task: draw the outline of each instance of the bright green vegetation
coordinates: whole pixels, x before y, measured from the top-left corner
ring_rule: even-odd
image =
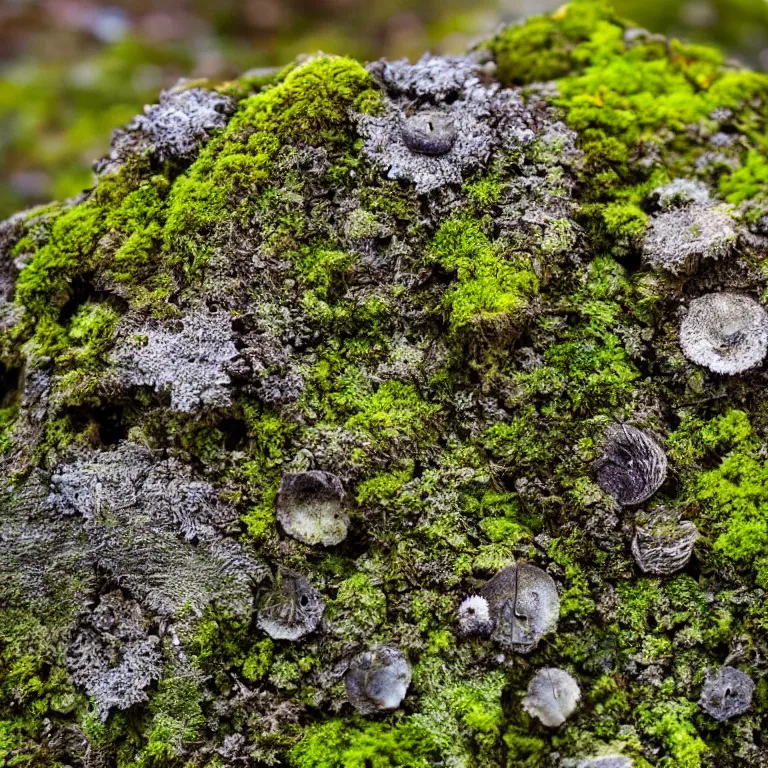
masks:
[[[78,757],[47,741],[46,729],[77,728],[105,761],[120,768],[219,768],[230,763],[223,746],[241,743],[243,760],[295,768],[545,767],[555,752],[570,759],[619,749],[643,768],[728,768],[761,758],[768,692],[760,667],[768,624],[768,466],[763,445],[768,416],[760,372],[717,380],[682,358],[676,339],[679,306],[702,287],[644,269],[638,247],[654,209],[648,193],[674,177],[698,178],[753,224],[764,214],[767,77],[729,66],[715,50],[627,35],[628,25],[601,4],[580,1],[502,32],[488,44],[503,84],[527,92],[534,81],[555,80],[538,115],[543,125],[561,117],[574,132],[572,149],[562,131],[504,151],[454,189],[421,199],[407,182],[390,180],[367,161],[355,124],[361,115],[382,115],[385,94],[363,65],[351,59],[319,55],[289,66],[271,78],[243,79],[223,87],[238,102],[234,115],[190,163],[136,156],[82,200],[31,211],[9,255],[23,263],[12,300],[17,317],[0,331],[5,392],[0,407],[0,447],[10,474],[22,484],[70,458],[130,440],[191,467],[240,515],[226,534],[268,567],[307,575],[327,602],[322,626],[296,643],[271,640],[245,617],[213,600],[200,612],[186,608],[167,626],[153,616],[166,665],[144,702],[100,721],[92,701],[69,682],[60,630],[72,617],[4,607],[0,613],[0,757],[22,767],[74,764]],[[194,413],[177,413],[151,387],[120,388],[104,374],[127,315],[130,343],[141,349],[151,324],[179,322],[202,307],[231,319],[253,372],[226,405]],[[629,551],[634,511],[617,509],[591,476],[608,425],[626,420],[659,434],[670,460],[669,479],[650,503],[675,507],[702,532],[691,565],[669,578],[641,576]],[[561,592],[560,627],[525,658],[458,634],[455,609],[495,571],[521,559],[549,568]],[[308,547],[284,535],[275,522],[275,501],[284,472],[330,469],[344,479],[352,522],[349,540],[330,549]],[[351,654],[383,641],[400,646],[413,665],[413,682],[400,710],[371,719],[354,715],[346,700],[342,675]],[[583,691],[579,709],[561,728],[549,732],[519,705],[533,670],[558,665],[574,673]],[[721,725],[696,704],[705,672],[729,658],[758,683],[751,712]],[[50,374],[50,399],[34,421],[17,383],[31,373]],[[740,282],[762,290],[761,251],[742,244]],[[711,137],[718,131],[737,137],[710,163]]]

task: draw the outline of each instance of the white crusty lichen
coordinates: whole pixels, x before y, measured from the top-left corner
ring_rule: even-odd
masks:
[[[685,356],[693,362],[719,374],[738,374],[760,365],[763,361],[768,350],[768,315],[760,304],[749,296],[727,292],[707,294],[691,301],[687,313],[680,326],[680,345]]]
[[[460,605],[458,609],[458,613],[459,627],[462,634],[469,635],[485,634],[490,633],[492,626],[488,601],[483,597],[479,595],[473,595],[466,598]]]
[[[342,506],[345,494],[340,478],[331,473],[313,470],[304,472],[290,473],[283,476],[277,500],[277,520],[288,535],[308,545],[332,546],[338,544],[347,537],[350,521]]]
[[[239,355],[233,340],[230,317],[225,313],[198,312],[185,315],[183,319],[157,322],[151,321],[134,329],[124,328],[119,332],[123,338],[112,355],[113,375],[118,385],[127,388],[146,386],[158,392],[169,392],[172,410],[189,413],[204,407],[228,407],[231,403],[230,393],[231,379],[225,367]]]
[[[530,681],[525,698],[521,701],[523,708],[530,716],[535,717],[545,726],[555,728],[563,724],[568,717],[574,712],[581,697],[581,692],[577,682],[567,671],[557,668],[543,668],[538,671]]]
[[[649,222],[643,247],[643,261],[652,268],[663,269],[675,275],[693,272],[702,260],[722,258],[733,250],[738,238],[731,207],[726,205],[696,204],[687,207],[665,210],[653,216]]]
[[[625,424],[617,424],[610,427],[607,433],[603,454],[593,465],[593,474],[599,486],[622,506],[631,506],[640,504],[650,498],[661,486],[665,481],[667,469],[667,459],[664,450],[650,433]]]
[[[366,715],[398,708],[405,696],[411,681],[412,673],[410,664],[398,648],[386,644],[375,649],[360,653],[351,661],[345,677],[345,685],[349,701],[360,714]]]

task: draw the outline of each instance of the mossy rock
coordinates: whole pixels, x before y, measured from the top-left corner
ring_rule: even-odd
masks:
[[[369,64],[316,54],[275,73],[204,88],[176,88],[117,134],[92,188],[77,198],[19,214],[0,226],[0,448],[4,471],[0,560],[0,758],[12,766],[167,766],[284,765],[293,768],[482,767],[626,765],[695,768],[768,764],[763,731],[768,724],[768,489],[766,372],[762,363],[735,375],[717,374],[688,360],[679,346],[680,323],[697,297],[727,290],[765,303],[768,243],[768,76],[743,70],[713,50],[664,39],[621,20],[602,4],[579,2],[505,30],[464,57]],[[457,608],[499,570],[528,562],[546,571],[559,590],[559,622],[525,655],[460,631]],[[315,470],[338,477],[350,523],[346,538],[328,546],[301,543],[277,524],[276,505],[283,476]],[[651,436],[666,454],[664,482],[641,506],[623,506],[596,481],[607,438],[624,424]],[[343,677],[352,658],[381,645],[397,648],[413,667],[410,687],[399,708],[361,716],[348,701]],[[643,575],[632,555],[635,524],[663,509],[675,523],[694,522],[699,534],[692,556],[663,577]],[[579,706],[560,727],[549,729],[527,714],[521,702],[537,669],[564,669],[579,685]],[[725,665],[749,675],[750,707],[721,723],[699,706],[702,687]],[[260,629],[256,614],[267,609],[298,628],[295,640],[273,639]],[[403,141],[402,125],[423,109],[441,120],[418,119],[427,152]],[[744,329],[723,329],[725,349]]]

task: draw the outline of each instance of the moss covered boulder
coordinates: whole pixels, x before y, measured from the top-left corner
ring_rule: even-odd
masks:
[[[578,2],[499,33],[464,57],[364,64],[321,54],[212,88],[182,83],[116,133],[91,189],[74,199],[18,214],[0,225],[0,761],[12,766],[378,768],[474,767],[685,768],[768,765],[768,682],[768,314],[768,77],[742,69],[713,50],[668,40],[625,22],[599,3]],[[527,697],[547,672],[568,681],[566,702],[554,687],[541,695],[558,717],[537,717]]]

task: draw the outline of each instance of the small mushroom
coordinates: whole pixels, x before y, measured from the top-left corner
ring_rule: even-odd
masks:
[[[481,588],[480,593],[488,602],[493,627],[491,639],[503,646],[519,653],[527,653],[533,650],[543,636],[555,630],[559,616],[560,603],[555,581],[544,571],[535,565],[523,564],[508,567],[500,571]]]
[[[305,544],[314,545],[332,546],[341,542],[347,537],[350,521],[343,508],[344,490],[340,479],[331,473],[320,471],[307,471],[284,475],[277,500],[277,519],[287,534]]]
[[[738,374],[761,364],[768,350],[768,315],[760,304],[748,296],[724,292],[707,294],[691,301],[687,314],[680,327],[680,345],[685,356],[695,363],[719,374]]]
[[[543,725],[554,728],[559,727],[575,710],[581,695],[579,686],[575,679],[567,672],[558,668],[542,668],[534,675],[529,684],[526,697],[522,701],[523,709],[530,715],[539,719]]]
[[[724,666],[713,672],[708,670],[707,678],[702,690],[699,702],[700,707],[708,714],[717,720],[722,722],[746,712],[750,707],[755,684],[748,675],[735,668],[728,666]]]
[[[365,715],[398,708],[406,694],[411,681],[412,674],[410,665],[400,650],[392,646],[383,645],[375,649],[360,653],[352,660],[345,676],[345,685],[349,701],[359,713]]]
[[[460,632],[464,635],[482,635],[489,634],[492,629],[492,623],[490,615],[490,610],[488,602],[485,598],[478,595],[472,595],[464,600],[459,607],[458,612]]]
[[[647,432],[625,424],[613,426],[609,429],[603,455],[593,466],[593,471],[596,481],[604,491],[613,496],[621,506],[630,506],[640,504],[652,496],[663,483],[666,477],[667,461],[664,451],[655,439]]]
[[[677,515],[660,508],[645,519],[636,520],[635,535],[632,542],[631,551],[642,572],[654,575],[669,575],[683,568],[690,559],[700,532],[692,521],[681,521]]]
[[[272,638],[278,640],[295,640],[315,630],[322,616],[325,605],[320,593],[312,586],[306,578],[300,577],[283,577],[282,583],[264,597],[257,612],[257,626],[264,631]]]
[[[457,131],[450,117],[436,110],[425,110],[404,119],[401,134],[404,144],[413,152],[434,156],[444,155],[452,149],[457,137]]]

